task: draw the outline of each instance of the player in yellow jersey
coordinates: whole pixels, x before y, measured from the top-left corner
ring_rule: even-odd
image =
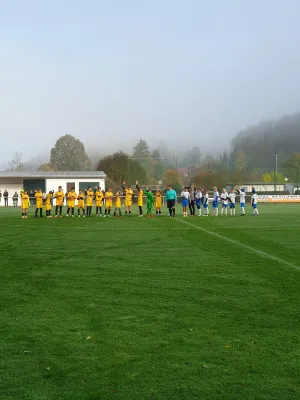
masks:
[[[85,209],[84,200],[85,196],[83,191],[81,190],[79,190],[79,193],[77,198],[78,204],[78,217],[80,217],[80,210],[82,210],[83,217],[85,217]]]
[[[132,189],[131,185],[127,185],[129,186],[126,188],[125,187],[126,182],[124,180],[123,182],[122,189],[123,189],[125,197],[125,216],[127,216],[127,215],[131,216],[132,198],[133,200],[134,193]]]
[[[35,214],[35,218],[39,217],[38,216],[38,210],[40,213],[40,217],[43,217],[43,194],[41,189],[39,188],[35,194],[36,207]]]
[[[27,212],[29,205],[29,197],[26,190],[22,190],[20,193],[21,199],[22,215],[22,219],[27,219]]]
[[[105,213],[104,217],[111,217],[110,212],[111,212],[112,204],[113,194],[111,188],[108,188],[107,192],[105,194]]]
[[[114,216],[118,215],[117,214],[117,210],[119,213],[120,218],[122,216],[121,205],[121,197],[122,193],[121,193],[118,188],[116,191],[115,198],[115,205]]]
[[[74,217],[75,201],[77,197],[77,195],[73,186],[69,192],[68,191],[67,200],[67,204],[68,208],[67,210],[67,214],[66,216],[68,217],[71,210],[71,214],[73,218]]]
[[[51,218],[51,203],[52,195],[53,195],[51,190],[46,196],[45,205],[44,203],[44,208],[46,212],[46,216],[47,218]]]
[[[89,186],[85,194],[86,194],[86,214],[87,216],[91,216],[92,207],[93,203],[94,193],[91,186]]]
[[[54,197],[56,200],[55,217],[56,219],[58,216],[58,212],[59,210],[59,215],[61,219],[62,217],[62,212],[64,197],[64,193],[61,186],[59,186],[57,192],[55,192]]]
[[[160,216],[161,215],[162,199],[162,194],[159,188],[160,187],[157,187],[155,195],[155,204],[156,212],[156,216]]]
[[[95,192],[96,208],[96,217],[102,217],[102,208],[104,196],[104,193],[102,192],[100,187],[99,186]]]
[[[139,187],[138,182],[137,180],[136,182],[136,187],[138,191],[138,195],[137,204],[139,208],[139,217],[143,217],[143,209],[142,211],[143,203],[143,199],[144,191]]]

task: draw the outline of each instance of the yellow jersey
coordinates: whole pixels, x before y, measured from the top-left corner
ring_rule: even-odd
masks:
[[[21,203],[22,209],[28,209],[29,205],[29,198],[28,194],[22,193],[21,194]]]
[[[105,194],[105,204],[107,208],[110,207],[112,207],[112,202],[113,194],[112,192],[108,192],[108,190]]]
[[[117,208],[121,208],[121,197],[120,197],[121,195],[119,191],[117,191],[115,197],[115,207]]]
[[[36,208],[42,208],[43,202],[43,193],[40,191],[35,193],[36,204]]]
[[[67,198],[68,200],[68,207],[73,208],[74,208],[75,204],[75,199],[76,201],[77,196],[76,192],[72,191],[73,192],[68,192]]]
[[[62,191],[57,191],[54,196],[56,199],[56,206],[63,206],[64,196],[64,192]]]
[[[161,208],[162,204],[162,196],[161,192],[156,192],[155,197],[155,207],[157,208]]]
[[[78,208],[82,208],[80,209],[84,208],[84,193],[81,191],[80,191],[77,198],[78,202]]]
[[[132,203],[132,199],[134,192],[133,194],[133,190],[128,188],[129,189],[125,189],[125,206],[127,207],[131,207]]]
[[[101,207],[103,202],[104,195],[102,191],[96,191],[95,194],[96,201],[96,205],[97,207]]]
[[[46,211],[51,210],[51,202],[52,194],[50,193],[46,195],[46,198],[44,207]]]
[[[86,194],[86,205],[88,206],[92,206],[93,204],[93,200],[94,192],[90,190],[91,191],[87,191]]]
[[[138,197],[137,204],[139,207],[143,206],[143,197],[144,191],[141,189],[139,189],[138,193]]]

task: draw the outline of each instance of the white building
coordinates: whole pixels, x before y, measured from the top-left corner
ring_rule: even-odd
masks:
[[[2,199],[0,206],[4,205],[3,193],[6,189],[9,194],[9,199],[8,204],[13,206],[12,197],[16,191],[19,194],[22,189],[29,191],[41,188],[43,192],[48,192],[53,189],[55,192],[60,185],[64,192],[68,192],[71,187],[75,187],[75,191],[78,193],[79,189],[85,190],[88,186],[105,188],[105,180],[106,176],[104,172],[100,171],[60,171],[50,172],[39,171],[35,172],[0,172],[0,188],[2,195]]]
[[[266,182],[254,182],[252,183],[246,183],[243,185],[240,186],[244,188],[245,188],[246,192],[250,192],[252,191],[252,187],[254,187],[257,192],[272,192],[274,191],[281,192],[286,190],[286,185],[282,183]]]

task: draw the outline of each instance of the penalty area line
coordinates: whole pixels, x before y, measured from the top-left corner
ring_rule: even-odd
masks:
[[[292,264],[287,261],[263,251],[235,240],[219,234],[208,230],[204,228],[182,220],[176,219],[176,221],[181,223],[192,227],[217,238],[228,242],[235,245],[243,248],[258,255],[263,258],[268,258],[268,259],[285,265],[295,270],[300,271],[300,267],[296,265]]]

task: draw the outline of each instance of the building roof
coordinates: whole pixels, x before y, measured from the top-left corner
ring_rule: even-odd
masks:
[[[102,171],[33,171],[29,172],[21,171],[0,171],[0,178],[23,178],[28,179],[33,178],[33,179],[37,178],[54,179],[62,179],[71,177],[74,178],[105,178],[106,174]]]

